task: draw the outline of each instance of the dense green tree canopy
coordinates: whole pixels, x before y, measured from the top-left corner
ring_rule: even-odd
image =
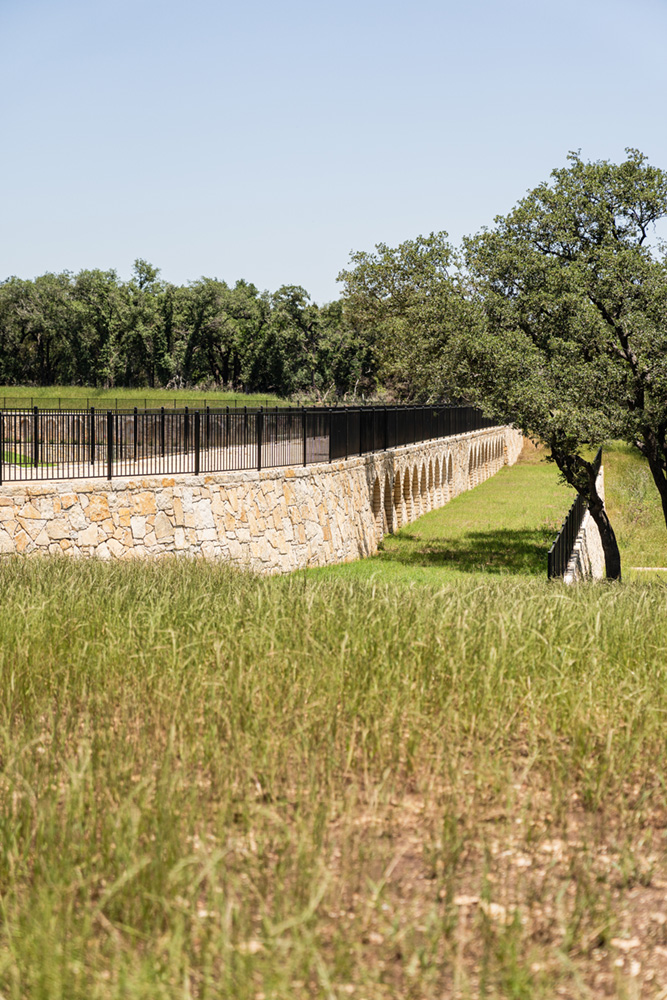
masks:
[[[584,162],[577,153],[570,154],[568,167],[553,171],[551,179],[528,193],[508,216],[496,218],[494,227],[464,242],[464,269],[443,232],[406,241],[395,249],[378,243],[374,253],[354,252],[349,269],[341,272],[344,314],[360,340],[367,342],[381,383],[403,398],[445,398],[461,394],[503,421],[515,421],[524,431],[546,441],[565,479],[586,497],[603,536],[609,576],[620,575],[618,548],[596,484],[590,450],[613,436],[632,440],[647,457],[667,514],[667,267],[650,242],[654,224],[667,214],[667,174],[649,165],[642,153],[629,148],[625,163]]]
[[[507,217],[497,217],[494,228],[466,241],[466,260],[482,322],[462,332],[457,348],[457,385],[499,416],[514,418],[525,430],[546,439],[565,478],[591,501],[591,509],[611,550],[610,525],[604,523],[603,505],[593,489],[591,466],[584,456],[585,445],[596,445],[615,435],[633,440],[647,456],[667,514],[667,329],[664,322],[667,293],[665,265],[649,244],[654,223],[667,214],[667,174],[649,165],[642,154],[629,148],[627,160],[621,164],[583,162],[578,154],[570,154],[568,167],[552,171],[551,180],[531,191]]]
[[[341,271],[337,279],[343,283],[343,305],[348,323],[355,331],[358,339],[366,343],[381,384],[400,399],[423,399],[446,398],[450,388],[447,367],[447,352],[449,339],[467,319],[470,306],[463,293],[456,255],[444,231],[406,241],[393,249],[383,243],[377,244],[374,253],[356,252],[351,255],[351,268]]]
[[[77,274],[46,274],[30,282],[13,277],[0,284],[0,381],[5,384],[76,384],[109,387],[117,386],[222,385],[250,392],[272,392],[285,396],[308,393],[311,397],[331,400],[375,387],[375,375],[368,342],[359,338],[345,319],[341,303],[317,307],[303,288],[286,285],[272,295],[243,280],[230,287],[225,282],[205,277],[180,287],[161,281],[158,268],[138,258],[129,282],[121,281],[115,271],[85,270]]]

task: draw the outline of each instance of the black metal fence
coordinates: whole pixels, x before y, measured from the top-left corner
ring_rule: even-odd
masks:
[[[478,409],[466,406],[436,405],[380,407],[239,409],[233,408],[116,410],[17,409],[0,412],[0,482],[142,475],[198,474],[268,468],[326,462],[494,426]]]
[[[548,552],[547,561],[547,571],[549,579],[562,578],[565,574],[574,549],[575,543],[583,522],[588,506],[585,498],[578,494],[564,521],[559,533]],[[602,448],[599,448],[593,463],[596,478],[600,468],[602,459]]]

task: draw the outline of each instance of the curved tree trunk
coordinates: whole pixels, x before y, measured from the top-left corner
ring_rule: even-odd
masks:
[[[589,508],[591,515],[599,531],[605,559],[605,573],[607,579],[621,581],[621,562],[619,549],[615,534],[604,506],[604,502],[595,491],[595,499],[591,498]]]
[[[664,519],[667,527],[667,477],[665,465],[665,456],[664,449],[661,448],[656,436],[650,433],[644,433],[644,446],[640,449],[647,459],[652,477],[660,496]]]

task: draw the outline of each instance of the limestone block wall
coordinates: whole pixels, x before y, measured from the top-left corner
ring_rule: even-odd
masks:
[[[198,476],[117,478],[111,481],[97,479],[6,484],[0,487],[0,553],[59,553],[124,559],[182,554],[225,559],[267,574],[346,561],[373,554],[383,536],[479,483],[518,458],[522,443],[521,433],[509,427],[497,427],[326,464]]]
[[[601,579],[605,577],[605,564],[604,553],[598,528],[587,509],[577,539],[564,576],[564,582],[569,584],[582,580]],[[604,499],[604,467],[600,467],[596,483],[596,487],[600,496]]]

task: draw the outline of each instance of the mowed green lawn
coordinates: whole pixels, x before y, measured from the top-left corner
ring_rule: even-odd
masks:
[[[18,386],[0,386],[0,408],[16,408],[24,406],[38,406],[46,408],[64,408],[68,406],[89,407],[120,406],[129,407],[177,407],[187,405],[193,408],[209,406],[266,406],[287,405],[285,400],[270,394],[246,394],[222,390],[196,391],[191,389],[175,390],[141,388],[137,389],[113,388],[107,389],[75,386],[22,387]]]
[[[323,578],[372,579],[378,582],[437,584],[473,575],[485,578],[489,575],[546,576],[547,553],[575,497],[574,491],[560,481],[557,466],[546,461],[546,451],[527,442],[516,466],[506,468],[471,491],[464,492],[442,508],[429,513],[395,533],[384,538],[377,556],[342,565],[307,571]],[[609,513],[618,538],[624,570],[631,578],[640,574],[633,567],[667,567],[667,533],[658,495],[646,465],[634,448],[614,442],[604,450],[605,481]]]

